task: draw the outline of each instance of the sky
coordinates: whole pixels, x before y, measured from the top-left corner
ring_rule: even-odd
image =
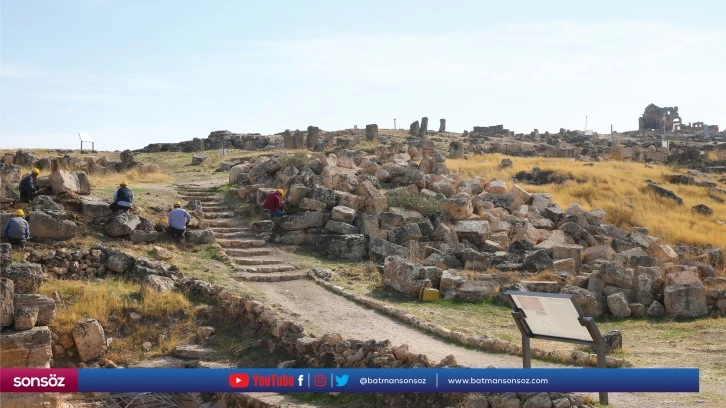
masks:
[[[190,140],[217,130],[268,134],[315,125],[329,131],[376,123],[381,128],[408,127],[410,123],[427,115],[430,129],[437,130],[439,118],[446,118],[450,132],[500,124],[518,133],[586,128],[601,132],[635,130],[646,105],[677,106],[685,123],[699,121],[725,128],[726,2],[714,1],[530,1],[276,1],[0,0],[0,148],[79,148],[78,131],[92,135],[99,150],[138,149],[150,143]]]

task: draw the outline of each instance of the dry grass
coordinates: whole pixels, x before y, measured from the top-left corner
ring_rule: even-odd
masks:
[[[559,282],[560,280],[554,273],[552,270],[545,270],[527,278],[528,281],[550,281]]]
[[[145,165],[140,168],[135,168],[127,172],[119,173],[110,172],[106,173],[90,174],[88,177],[93,189],[117,188],[121,181],[126,181],[131,185],[145,185],[167,183],[173,179],[170,176],[163,172],[156,166],[151,166]]]
[[[77,321],[90,318],[99,320],[107,336],[115,339],[109,358],[123,364],[137,360],[140,356],[142,343],[148,341],[156,347],[151,351],[165,352],[178,343],[187,341],[195,335],[193,305],[182,295],[177,293],[161,294],[149,292],[141,295],[139,285],[120,281],[101,281],[91,282],[85,281],[55,280],[45,283],[40,289],[39,293],[49,296],[56,290],[63,301],[57,306],[56,319],[51,327],[57,335],[69,334]],[[142,316],[137,321],[130,318],[132,311]]]
[[[573,203],[578,203],[585,209],[601,208],[607,212],[611,223],[627,229],[635,225],[648,227],[651,234],[672,243],[680,243],[726,247],[726,228],[715,221],[726,212],[726,204],[718,203],[708,198],[708,190],[702,187],[670,184],[666,180],[667,175],[679,173],[665,166],[655,166],[647,167],[641,163],[613,161],[595,163],[591,166],[584,166],[583,162],[565,159],[511,157],[514,167],[501,170],[497,166],[505,156],[494,154],[473,157],[467,160],[447,160],[450,170],[458,171],[461,177],[479,176],[489,179],[497,178],[509,181],[513,175],[522,170],[529,171],[534,167],[539,167],[543,170],[553,170],[580,182],[572,181],[557,185],[534,186],[520,183],[529,192],[550,192],[554,201],[564,208]],[[678,206],[673,202],[656,196],[645,189],[646,180],[651,180],[673,191],[684,200],[684,205]],[[692,213],[691,206],[704,203],[714,210],[714,216],[706,217]],[[724,188],[724,183],[718,183],[719,187]]]

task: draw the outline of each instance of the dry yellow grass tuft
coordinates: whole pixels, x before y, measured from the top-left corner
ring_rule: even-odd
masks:
[[[597,162],[591,167],[575,160],[537,157],[531,158],[511,157],[514,167],[499,170],[498,165],[505,156],[496,154],[474,156],[468,159],[448,160],[447,165],[463,177],[479,176],[490,179],[510,180],[513,175],[522,170],[529,171],[534,167],[539,167],[543,170],[553,170],[574,180],[558,185],[553,184],[540,186],[521,184],[529,192],[550,192],[554,201],[564,208],[573,203],[578,203],[585,209],[600,208],[607,212],[609,222],[627,229],[637,225],[647,227],[652,235],[660,237],[668,242],[715,246],[726,248],[726,226],[716,223],[720,216],[726,213],[726,204],[716,202],[708,197],[708,189],[695,186],[670,184],[666,180],[667,175],[679,173],[665,166],[655,165],[647,167],[642,163],[615,161]],[[683,199],[684,204],[680,206],[669,200],[655,196],[646,189],[646,180],[651,180],[671,190]],[[714,215],[709,218],[691,212],[691,206],[705,204],[713,209]],[[719,188],[725,188],[723,183],[718,183]]]
[[[88,175],[92,188],[108,188],[117,187],[121,181],[126,181],[132,184],[151,184],[168,183],[173,179],[169,176],[160,170],[159,166],[153,165],[145,165],[142,167],[133,169],[123,173],[112,173],[114,172],[91,174]]]
[[[139,314],[145,319],[166,319],[174,315],[182,313],[189,313],[192,309],[191,303],[182,295],[177,293],[161,294],[150,292],[141,295],[139,285],[118,281],[107,280],[98,282],[63,280],[53,280],[45,283],[38,292],[49,297],[56,290],[63,301],[57,307],[56,318],[52,326],[56,333],[70,333],[75,323],[81,319],[92,318],[98,320],[106,331],[112,332],[128,323],[129,313],[134,312]]]

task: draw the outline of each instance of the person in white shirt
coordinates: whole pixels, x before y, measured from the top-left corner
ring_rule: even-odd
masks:
[[[178,200],[174,205],[172,210],[168,214],[168,221],[169,225],[167,230],[168,234],[179,238],[183,238],[186,230],[187,226],[191,220],[191,215],[185,210],[180,208],[181,204]]]

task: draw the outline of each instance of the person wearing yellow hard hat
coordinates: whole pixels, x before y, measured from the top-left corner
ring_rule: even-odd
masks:
[[[8,243],[15,244],[23,248],[25,243],[29,238],[29,224],[24,218],[25,214],[22,209],[15,210],[15,217],[8,220],[3,229],[4,235]]]
[[[30,202],[36,195],[38,190],[36,184],[35,186],[35,181],[38,176],[40,172],[38,168],[33,168],[30,174],[26,175],[21,181],[19,185],[20,194],[20,198],[21,202]]]
[[[285,212],[283,208],[283,203],[281,199],[284,195],[284,190],[278,188],[267,195],[262,208],[268,212],[271,217],[280,217],[285,215]]]
[[[109,207],[112,212],[122,211],[126,211],[130,209],[132,205],[134,199],[134,195],[132,190],[128,186],[128,182],[124,180],[119,185],[119,187],[114,194],[113,199],[113,203]]]
[[[168,214],[168,224],[167,233],[178,238],[183,238],[186,230],[186,228],[191,220],[190,214],[185,210],[181,208],[181,202],[178,201],[174,203],[173,208]]]

